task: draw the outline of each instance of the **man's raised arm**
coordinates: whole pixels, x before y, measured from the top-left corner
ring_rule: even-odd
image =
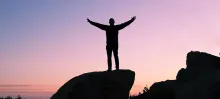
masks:
[[[128,21],[118,25],[116,25],[118,29],[119,30],[124,28],[132,23],[136,18],[135,16],[131,18],[132,19]]]
[[[103,30],[106,30],[107,26],[108,25],[105,25],[91,21],[92,20],[87,19],[88,22],[93,25]]]

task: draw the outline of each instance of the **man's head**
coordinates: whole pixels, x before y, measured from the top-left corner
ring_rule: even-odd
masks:
[[[110,18],[109,20],[109,24],[112,25],[114,25],[115,22],[113,18]]]

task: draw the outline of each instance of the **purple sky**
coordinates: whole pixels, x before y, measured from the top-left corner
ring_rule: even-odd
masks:
[[[90,20],[104,24],[108,24],[109,18],[113,17],[117,24],[130,20],[134,16],[138,17],[132,24],[119,32],[119,56],[121,69],[130,69],[136,72],[136,77],[134,86],[132,92],[138,92],[142,90],[145,85],[149,86],[155,82],[170,79],[175,79],[176,74],[180,68],[185,68],[186,53],[192,50],[204,51],[217,56],[220,51],[220,1],[218,0],[130,0],[68,0],[64,1],[24,0],[1,0],[0,5],[0,85],[40,85],[44,86],[45,90],[50,86],[56,86],[52,88],[56,90],[67,81],[73,77],[86,72],[99,71],[103,71],[107,69],[107,59],[105,47],[106,41],[105,32],[97,28],[92,26],[87,22],[86,18],[90,18]],[[6,91],[2,87],[0,86],[0,91]]]

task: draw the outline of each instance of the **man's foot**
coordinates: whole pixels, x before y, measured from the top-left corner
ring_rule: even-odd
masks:
[[[110,69],[106,70],[109,71],[113,71]]]

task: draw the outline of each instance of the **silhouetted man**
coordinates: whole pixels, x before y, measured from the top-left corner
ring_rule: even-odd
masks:
[[[111,25],[105,25],[91,21],[92,20],[87,19],[88,22],[93,25],[101,29],[106,31],[106,36],[107,40],[106,44],[107,43],[106,47],[108,60],[108,71],[111,71],[112,67],[112,63],[111,59],[112,55],[112,51],[113,51],[115,59],[116,69],[117,70],[119,70],[119,65],[118,50],[118,31],[124,28],[133,22],[136,18],[135,16],[131,18],[132,19],[124,23],[118,25],[114,25],[115,22],[113,18],[110,18],[109,20],[109,24]]]

